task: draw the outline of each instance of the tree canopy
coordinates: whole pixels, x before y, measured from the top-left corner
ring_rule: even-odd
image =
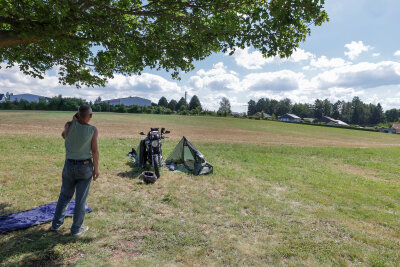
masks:
[[[158,106],[167,107],[168,107],[168,100],[163,96],[159,99],[158,104]]]
[[[176,110],[178,111],[182,110],[186,110],[188,106],[186,99],[183,97],[181,97],[181,98],[177,104],[176,105]]]
[[[263,55],[288,57],[309,34],[311,25],[320,25],[328,19],[323,7],[324,0],[161,0],[72,0],[66,1],[22,0],[18,1],[0,1],[0,60],[9,67],[17,64],[21,71],[28,75],[41,78],[47,70],[57,67],[60,82],[64,84],[93,86],[102,85],[116,73],[127,75],[141,73],[145,68],[170,70],[174,78],[178,77],[179,72],[192,70],[194,61],[203,59],[215,52],[234,53],[235,49],[251,46],[261,51]]]
[[[189,110],[193,110],[197,108],[201,111],[202,107],[199,99],[195,94],[191,99],[189,103]]]
[[[168,103],[168,108],[172,110],[173,111],[177,110],[176,109],[177,103],[177,101],[173,99]]]

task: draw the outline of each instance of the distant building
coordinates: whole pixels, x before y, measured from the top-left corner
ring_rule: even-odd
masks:
[[[396,132],[394,133],[400,133],[400,124],[393,124],[391,128],[392,129]]]
[[[383,133],[385,133],[396,134],[396,130],[392,128],[380,128],[379,131]]]
[[[130,106],[134,105],[139,106],[151,106],[151,100],[139,97],[128,97],[126,98],[121,98],[108,100],[100,101],[95,102],[98,103],[106,103],[113,106],[120,105]]]
[[[271,117],[272,116],[266,113],[263,114],[264,119],[270,119]],[[257,112],[252,116],[261,117],[262,115],[262,113],[261,112]]]
[[[306,122],[314,122],[317,120],[314,118],[303,118],[302,120]]]
[[[6,101],[6,95],[4,94],[0,94],[0,103],[2,103]]]
[[[271,119],[272,117],[272,116],[266,113],[264,113],[264,118],[267,119]]]
[[[21,94],[19,95],[10,95],[10,102],[18,101],[23,100],[24,100],[30,103],[33,102],[34,102],[38,103],[41,98],[45,100],[46,100],[46,97],[41,96],[37,95],[29,94]]]
[[[331,125],[339,125],[348,126],[348,124],[340,120],[337,120],[327,116],[323,116],[322,118],[318,120],[321,123]]]
[[[286,122],[301,122],[301,118],[296,115],[287,113],[287,114],[282,115],[279,119],[281,120],[279,121]]]

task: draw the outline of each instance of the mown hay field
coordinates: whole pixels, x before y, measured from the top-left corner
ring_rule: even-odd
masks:
[[[400,136],[380,133],[243,119],[166,115],[122,114],[95,113],[92,123],[99,128],[100,166],[101,178],[92,184],[88,204],[94,209],[84,220],[91,230],[78,239],[68,235],[72,220],[68,218],[59,233],[49,232],[50,223],[23,230],[0,235],[0,265],[40,266],[71,265],[163,266],[168,265],[199,266],[207,265],[298,266],[345,265],[398,266],[400,262],[400,177]],[[57,200],[61,183],[61,174],[64,158],[63,140],[60,136],[64,123],[72,117],[72,112],[14,112],[0,112],[0,215],[24,210]],[[206,176],[195,176],[163,170],[161,179],[152,185],[141,184],[138,177],[140,172],[127,158],[126,153],[141,140],[138,132],[157,126],[171,130],[171,138],[164,141],[164,158],[168,155],[184,134],[205,156],[214,166],[215,174]]]

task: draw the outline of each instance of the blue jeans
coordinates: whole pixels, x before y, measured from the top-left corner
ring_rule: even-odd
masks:
[[[83,223],[85,216],[86,200],[88,195],[93,173],[93,164],[91,160],[88,164],[77,164],[66,160],[65,163],[62,174],[62,183],[61,190],[52,224],[53,229],[58,229],[64,222],[67,206],[72,198],[76,189],[75,203],[75,207],[73,219],[73,223],[71,229],[71,234],[76,234],[80,229]]]

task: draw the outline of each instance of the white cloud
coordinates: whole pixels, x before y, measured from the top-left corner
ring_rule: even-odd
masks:
[[[310,66],[317,69],[321,69],[336,68],[351,64],[348,62],[341,58],[332,58],[330,59],[325,56],[322,56],[316,59],[313,58],[310,63]]]
[[[372,47],[368,45],[363,45],[365,44],[361,41],[357,41],[359,42],[352,41],[351,43],[347,44],[345,44],[345,47],[349,50],[344,52],[344,54],[349,57],[349,59],[353,60],[359,56],[362,52],[365,52],[373,48],[374,47]]]
[[[289,58],[281,58],[278,56],[266,58],[263,56],[261,52],[257,51],[249,52],[249,47],[243,49],[237,48],[233,56],[235,60],[236,64],[247,69],[261,69],[263,65],[268,64],[274,63],[293,62],[298,62],[305,61],[309,60],[315,56],[312,53],[304,51],[303,49],[299,49],[295,50]]]
[[[395,51],[394,56],[400,56],[400,50],[396,50],[398,51]]]
[[[168,99],[178,99],[184,95],[184,89],[175,82],[166,79],[158,75],[147,73],[143,73],[142,75],[126,76],[118,74],[112,79],[107,83],[105,88],[100,88],[102,94],[101,95],[103,99],[117,98],[121,97],[136,96],[144,97],[150,99],[154,102],[157,102],[160,97],[164,96]]]
[[[241,82],[241,87],[246,90],[247,98],[258,99],[262,97],[267,97],[280,100],[287,97],[291,99],[295,102],[312,102],[317,98],[323,99],[327,98],[334,102],[338,100],[345,100],[350,101],[353,97],[358,96],[362,97],[363,101],[376,103],[385,101],[385,98],[375,96],[371,99],[371,92],[377,88],[396,86],[400,86],[400,63],[392,61],[384,61],[376,63],[363,62],[358,64],[352,64],[343,60],[332,60],[322,57],[313,62],[313,66],[327,69],[325,71],[314,76],[306,76],[302,73],[289,70],[283,70],[275,72],[254,73],[246,75]]]
[[[343,100],[350,100],[355,96],[361,96],[364,102],[373,101],[380,102],[384,108],[399,107],[400,94],[396,95],[400,88],[400,62],[392,61],[383,61],[375,63],[363,62],[355,64],[345,58],[334,57],[330,58],[325,56],[317,57],[310,53],[300,49],[287,59],[281,59],[277,57],[266,59],[258,51],[250,52],[248,48],[239,51],[239,57],[235,58],[238,64],[248,69],[262,68],[266,64],[288,62],[309,62],[303,69],[319,70],[319,72],[308,72],[304,73],[288,67],[276,66],[277,71],[251,73],[243,76],[231,70],[223,62],[219,62],[208,68],[201,69],[180,83],[153,73],[144,73],[140,76],[126,76],[118,74],[108,82],[105,88],[100,87],[76,89],[76,87],[59,85],[57,76],[48,74],[43,80],[30,77],[21,73],[17,66],[10,69],[0,69],[0,93],[7,91],[17,94],[22,93],[29,93],[47,96],[53,96],[57,95],[81,97],[91,101],[100,96],[104,99],[132,96],[146,97],[156,103],[161,96],[178,100],[184,95],[184,91],[188,91],[189,95],[197,95],[205,108],[213,110],[218,109],[219,101],[223,96],[228,97],[231,101],[233,111],[243,111],[249,99],[258,99],[263,96],[280,100],[287,97],[296,102],[312,102],[317,98],[328,99],[332,101]],[[387,91],[393,89],[393,94]],[[366,50],[361,48],[361,53]],[[396,52],[400,56],[400,50]],[[353,51],[353,56],[357,54]]]
[[[288,70],[283,70],[281,71],[274,72],[256,73],[250,74],[246,76],[241,83],[243,88],[249,91],[272,91],[276,92],[297,90],[300,86],[300,82],[304,77],[303,73],[298,73]]]
[[[382,54],[378,53],[373,53],[372,56],[374,57],[378,57]]]
[[[196,90],[224,91],[240,91],[239,78],[237,77],[237,73],[233,72],[228,72],[226,66],[221,62],[214,64],[212,69],[205,71],[204,69],[200,69],[197,73],[197,75],[191,76],[189,79],[189,84]]]
[[[394,108],[398,109],[400,104],[400,92],[397,92],[398,88],[396,88],[394,92],[391,90],[388,91],[387,97],[382,97],[382,96],[378,99],[382,106],[385,110]]]
[[[356,96],[362,97],[365,93],[365,91],[361,90],[357,90],[354,88],[333,87],[332,87],[327,90],[321,92],[323,97],[320,97],[324,99],[326,98],[330,99],[333,103],[339,100],[350,100]]]
[[[56,76],[46,75],[45,74],[44,79],[34,78],[29,76],[22,73],[17,66],[7,69],[5,64],[1,64],[0,75],[0,88],[5,91],[13,92],[14,94],[27,93],[32,93],[42,95],[49,95],[53,96],[56,95],[53,91],[58,88],[63,87],[58,83],[58,79]]]
[[[118,74],[112,79],[108,82],[107,86],[113,87],[118,91],[122,91],[131,90],[137,92],[152,92],[156,93],[169,92],[175,93],[176,92],[181,92],[182,90],[177,84],[176,82],[172,82],[167,80],[161,76],[148,73],[143,73],[142,75],[126,76]]]
[[[129,77],[118,74],[114,75],[114,78],[109,80],[105,87],[97,87],[93,88],[83,87],[79,89],[73,86],[66,86],[59,84],[57,75],[44,75],[44,79],[35,78],[25,75],[19,71],[18,67],[13,67],[7,70],[3,64],[0,73],[0,83],[1,93],[7,92],[11,92],[15,94],[30,93],[50,97],[55,96],[60,94],[67,97],[80,97],[89,100],[95,100],[99,95],[104,99],[108,99],[120,97],[136,96],[140,96],[158,100],[159,95],[166,94],[167,97],[171,97],[180,98],[183,94],[183,90],[176,82],[172,82],[158,75],[144,73],[140,76],[133,76]]]
[[[293,52],[293,53],[288,59],[284,59],[282,60],[287,60],[293,62],[297,62],[306,61],[311,59],[315,57],[314,56],[312,53],[304,51],[303,49],[298,49]]]
[[[384,61],[377,63],[371,63],[365,62],[353,65],[350,65],[323,72],[311,79],[316,87],[323,88],[339,87],[348,88],[361,88],[365,89],[378,87],[387,85],[395,85],[400,84],[400,63],[391,61]]]
[[[262,53],[258,51],[256,51],[249,53],[249,47],[243,49],[237,48],[233,56],[237,65],[241,66],[247,69],[261,69],[264,64],[268,63],[272,63],[274,60],[274,58],[267,58],[263,57]]]

